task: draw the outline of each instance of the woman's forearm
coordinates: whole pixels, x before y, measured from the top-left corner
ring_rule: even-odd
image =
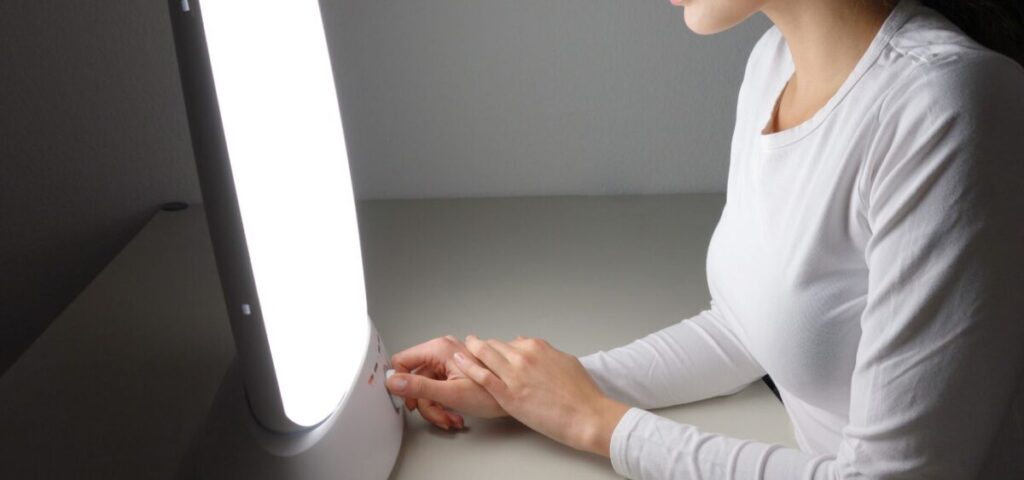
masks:
[[[609,457],[612,435],[620,420],[631,407],[607,397],[601,397],[594,402],[594,408],[592,414],[581,423],[580,432],[582,438],[578,441],[581,450],[605,457]]]
[[[580,362],[605,394],[620,402],[642,408],[657,408],[691,402],[736,392],[764,375],[763,369],[752,357],[712,303],[711,308],[693,317],[639,339],[625,346],[580,357]]]

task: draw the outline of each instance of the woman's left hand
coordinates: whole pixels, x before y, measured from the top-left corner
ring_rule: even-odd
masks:
[[[606,397],[575,357],[557,350],[543,340],[523,337],[508,343],[495,340],[482,340],[470,335],[464,344],[476,359],[457,353],[454,357],[457,366],[470,378],[485,388],[507,413],[529,427],[555,440],[577,449],[608,457],[612,432],[629,407]]]

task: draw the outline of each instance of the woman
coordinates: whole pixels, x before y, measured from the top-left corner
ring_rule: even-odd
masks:
[[[531,428],[573,447],[609,457],[615,470],[625,477],[646,479],[719,478],[1024,478],[1024,105],[1022,6],[1015,0],[905,0],[895,5],[879,0],[671,0],[684,7],[687,26],[701,34],[721,32],[760,10],[775,23],[753,49],[740,90],[725,208],[708,250],[707,271],[712,300],[709,310],[621,348],[576,359],[537,339],[494,340],[439,338],[395,355],[394,362],[400,372],[387,385],[437,426],[462,428],[461,413],[489,417],[509,414]],[[793,423],[800,451],[702,432],[641,410],[733,393],[767,373],[775,380]]]

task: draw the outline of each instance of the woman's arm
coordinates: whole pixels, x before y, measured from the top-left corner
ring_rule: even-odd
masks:
[[[1024,77],[1017,66],[992,61],[966,69],[961,59],[940,77],[926,71],[909,74],[915,79],[889,97],[879,117],[879,135],[863,177],[864,220],[873,232],[865,256],[871,274],[852,381],[849,422],[836,455],[815,456],[795,450],[711,434],[633,408],[624,413],[611,431],[608,450],[616,472],[634,479],[747,478],[773,479],[906,478],[953,479],[976,478],[1004,429],[1012,428],[1019,443],[1021,425],[1004,425],[1024,375],[1024,210],[1024,134],[1020,129],[1024,111]],[[510,415],[554,438],[582,443],[579,432],[591,432],[581,438],[605,439],[608,413],[622,407],[612,404],[602,412],[578,411],[573,422],[557,424],[544,415],[555,403],[534,380],[559,375],[564,383],[572,368],[555,374],[543,359],[557,355],[546,348],[511,353],[518,359],[494,369],[495,354],[480,341],[466,344],[489,369],[467,364],[466,374],[486,388]],[[597,405],[602,402],[569,396],[561,402]],[[1019,474],[1022,464],[998,465]]]
[[[606,395],[620,402],[643,408],[655,408],[697,401],[707,398],[734,393],[763,376],[764,372],[725,322],[713,301],[710,308],[693,317],[608,352],[600,352],[579,358],[580,362]]]
[[[763,372],[731,331],[723,325],[720,314],[712,302],[712,308],[684,321],[608,352],[600,352],[578,359],[598,387],[596,391],[624,404],[649,408],[684,403],[735,392],[762,376]],[[500,416],[506,414],[488,393],[453,367],[453,354],[460,351],[466,353],[465,346],[453,336],[434,339],[396,354],[391,358],[397,372],[387,383],[390,393],[403,396],[409,409],[417,408],[426,420],[446,430],[453,426],[461,428],[464,420],[459,413],[487,417]]]

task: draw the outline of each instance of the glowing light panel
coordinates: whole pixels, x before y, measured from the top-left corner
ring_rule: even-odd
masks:
[[[313,426],[331,414],[344,397],[362,361],[369,332],[357,222],[342,124],[318,0],[203,0],[201,8],[211,64],[247,245],[285,415],[298,426]]]

